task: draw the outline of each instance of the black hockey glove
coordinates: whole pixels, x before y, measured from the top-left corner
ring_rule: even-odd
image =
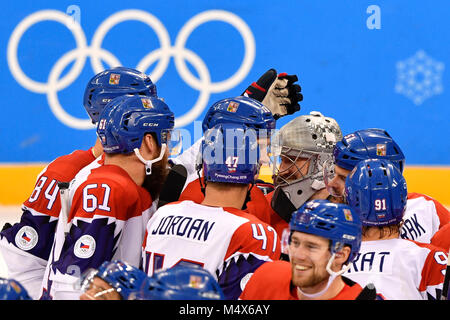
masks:
[[[159,199],[157,209],[168,203],[173,202],[178,200],[181,194],[187,178],[187,170],[183,165],[177,164],[171,168],[169,172],[159,195]]]
[[[257,81],[252,83],[245,91],[242,95],[249,97],[261,102],[270,109],[275,119],[293,113],[300,110],[299,102],[303,100],[303,96],[301,92],[301,87],[297,84],[298,78],[296,75],[289,75],[286,73],[280,73],[277,77],[277,71],[274,69],[270,69],[263,74]]]

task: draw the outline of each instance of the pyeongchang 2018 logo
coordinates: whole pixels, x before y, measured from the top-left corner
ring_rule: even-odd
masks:
[[[106,62],[110,67],[121,66],[119,59],[112,53],[102,48],[103,39],[112,28],[122,22],[130,20],[139,21],[146,24],[156,33],[160,47],[146,54],[139,62],[135,68],[142,72],[146,72],[151,65],[158,61],[149,76],[155,84],[164,74],[172,56],[177,70],[183,80],[192,88],[198,91],[199,95],[193,107],[186,113],[176,118],[175,127],[182,127],[194,121],[202,112],[207,105],[211,94],[223,92],[233,88],[245,78],[253,65],[255,54],[255,42],[253,34],[247,24],[238,16],[227,11],[219,10],[212,10],[201,12],[188,20],[179,32],[172,47],[168,31],[158,18],[148,12],[140,10],[123,10],[112,15],[102,22],[96,30],[89,46],[86,39],[85,34],[79,23],[70,16],[63,12],[55,10],[41,10],[28,16],[17,25],[10,37],[7,50],[7,59],[10,70],[17,82],[25,88],[35,93],[46,94],[49,107],[57,118],[67,126],[77,129],[90,129],[94,127],[89,119],[80,119],[69,114],[61,105],[58,98],[58,92],[72,84],[80,74],[89,56],[94,75],[104,70],[102,61]],[[240,33],[245,45],[245,53],[239,69],[226,80],[215,82],[211,81],[210,71],[201,58],[194,52],[186,48],[185,45],[191,33],[199,26],[210,21],[220,21],[230,24]],[[55,21],[61,23],[70,30],[76,41],[76,47],[66,53],[54,64],[49,73],[47,82],[40,82],[32,79],[23,72],[18,60],[18,47],[23,34],[33,25],[43,21]],[[186,60],[192,65],[198,74],[198,78],[192,74],[186,64]],[[62,71],[74,61],[68,73],[61,78]]]

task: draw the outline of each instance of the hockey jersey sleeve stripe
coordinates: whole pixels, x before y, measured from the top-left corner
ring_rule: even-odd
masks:
[[[217,272],[218,282],[222,289],[226,299],[230,300],[234,300],[238,299],[242,292],[242,290],[245,286],[247,282],[255,271],[257,269],[264,263],[272,260],[267,256],[262,256],[250,253],[237,252],[229,258]]]
[[[226,210],[232,213],[238,214],[242,217],[247,217],[249,221],[241,225],[234,233],[225,256],[226,261],[234,252],[251,253],[263,256],[267,256],[275,260],[278,260],[280,256],[280,252],[279,239],[275,229],[250,215],[247,216],[238,210],[233,210],[230,208],[226,208]]]

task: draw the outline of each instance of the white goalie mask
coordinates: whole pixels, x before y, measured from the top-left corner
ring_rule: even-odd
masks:
[[[333,149],[336,143],[342,139],[342,133],[338,124],[335,119],[323,116],[320,112],[313,111],[308,115],[302,115],[292,120],[282,127],[272,139],[273,173],[273,180],[276,188],[272,202],[272,207],[286,220],[290,219],[290,213],[285,217],[278,211],[291,211],[297,209],[313,196],[318,191],[325,188],[322,166],[328,159],[332,158]],[[286,199],[290,200],[290,204],[286,204]],[[284,209],[280,210],[280,204]]]

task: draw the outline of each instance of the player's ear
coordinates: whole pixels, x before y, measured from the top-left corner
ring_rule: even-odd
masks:
[[[146,159],[154,159],[158,157],[159,155],[160,147],[159,149],[158,144],[155,138],[152,134],[148,133],[144,135],[144,136],[140,150],[141,154]]]
[[[97,137],[95,145],[92,147],[91,151],[94,157],[96,158],[103,154],[103,150],[103,146],[102,146],[100,138]]]

